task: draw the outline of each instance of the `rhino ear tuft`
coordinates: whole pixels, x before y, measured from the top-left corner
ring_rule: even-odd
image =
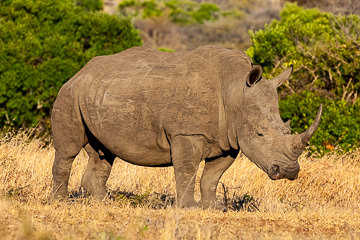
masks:
[[[263,71],[261,66],[259,65],[253,65],[251,70],[247,77],[247,81],[246,82],[247,86],[251,87],[255,85],[255,84],[261,80]]]

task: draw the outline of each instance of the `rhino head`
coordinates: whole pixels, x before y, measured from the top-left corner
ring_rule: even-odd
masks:
[[[247,77],[246,82],[238,91],[243,92],[239,95],[242,97],[240,108],[235,117],[234,135],[236,136],[236,143],[245,155],[260,168],[267,173],[270,178],[274,180],[285,178],[292,180],[297,178],[300,167],[298,162],[298,158],[304,150],[307,143],[315,132],[319,125],[322,111],[322,105],[319,109],[316,118],[310,127],[304,133],[291,135],[290,122],[283,122],[279,113],[277,89],[283,82],[289,78],[292,72],[292,65],[291,68],[272,79],[266,79],[262,77],[262,67],[254,65]]]

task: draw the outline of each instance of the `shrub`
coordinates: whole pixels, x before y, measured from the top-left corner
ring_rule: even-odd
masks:
[[[262,29],[256,32],[250,32],[252,45],[247,52],[250,57],[257,63],[262,65],[266,74],[271,77],[278,73],[291,64],[295,65],[294,74],[294,78],[287,85],[287,89],[291,92],[300,92],[307,89],[332,98],[339,98],[343,100],[355,100],[360,89],[360,17],[356,15],[352,15],[338,16],[315,9],[304,9],[292,3],[287,3],[281,13],[281,19],[273,21]]]
[[[167,15],[172,22],[177,23],[182,25],[186,25],[198,23],[201,24],[206,21],[210,21],[218,19],[220,12],[220,8],[216,4],[205,2],[199,3],[195,1],[187,0],[170,0],[161,2],[153,0],[124,0],[119,3],[120,14],[124,16],[131,17],[135,17],[139,16],[143,18],[154,17],[159,17],[163,15]]]
[[[60,87],[94,56],[115,53],[130,47],[142,44],[138,34],[128,19],[123,20],[100,12],[86,11],[81,7],[75,6],[73,1],[67,0],[58,1],[54,0],[43,1],[39,0],[30,0],[26,1],[16,0],[4,0],[0,6],[0,125],[11,124],[16,127],[34,126],[40,120],[49,125],[50,110]]]
[[[319,128],[311,139],[310,141],[312,152],[317,151],[322,155],[327,152],[335,149],[339,151],[349,151],[354,150],[360,146],[360,99],[356,100],[355,103],[350,103],[343,100],[330,100],[323,97],[317,96],[313,93],[309,91],[305,91],[300,94],[293,94],[288,96],[279,102],[279,104],[281,115],[284,120],[291,120],[292,131],[294,132],[300,133],[307,129],[315,118],[318,108],[321,103],[323,104],[323,112]]]
[[[75,1],[76,5],[84,7],[86,10],[93,11],[98,11],[103,9],[103,5],[104,5],[102,0],[77,0]]]
[[[170,0],[170,1],[165,2],[165,6],[169,8],[170,12],[169,16],[173,21],[182,24],[203,23],[206,21],[215,20],[218,18],[218,14],[220,10],[218,6],[212,3],[204,2],[199,4],[199,3],[191,1]]]

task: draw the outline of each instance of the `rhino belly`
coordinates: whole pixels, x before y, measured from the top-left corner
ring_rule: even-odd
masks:
[[[94,103],[86,107],[84,121],[91,132],[104,146],[118,157],[125,161],[138,165],[145,166],[156,166],[169,165],[171,162],[170,151],[170,147],[160,122],[160,116],[150,114],[151,111],[145,106],[135,109],[125,102],[119,101],[113,106],[96,106]]]
[[[100,141],[103,142],[104,146],[112,152],[118,157],[125,161],[136,165],[145,166],[161,166],[170,165],[171,163],[170,151],[168,150],[161,149],[157,146],[156,141],[150,134],[144,132],[144,135],[147,135],[145,139],[140,140],[139,138],[135,137],[123,136],[119,136],[116,134],[112,134],[116,140],[112,140],[105,137],[101,137]]]

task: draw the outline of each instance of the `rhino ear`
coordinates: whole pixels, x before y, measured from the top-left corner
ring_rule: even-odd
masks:
[[[259,65],[253,65],[251,70],[247,77],[246,84],[250,87],[254,86],[257,82],[261,80],[263,71],[261,66]]]
[[[280,74],[271,80],[273,84],[276,88],[278,87],[284,82],[289,79],[293,71],[293,65],[291,65],[289,69]]]

